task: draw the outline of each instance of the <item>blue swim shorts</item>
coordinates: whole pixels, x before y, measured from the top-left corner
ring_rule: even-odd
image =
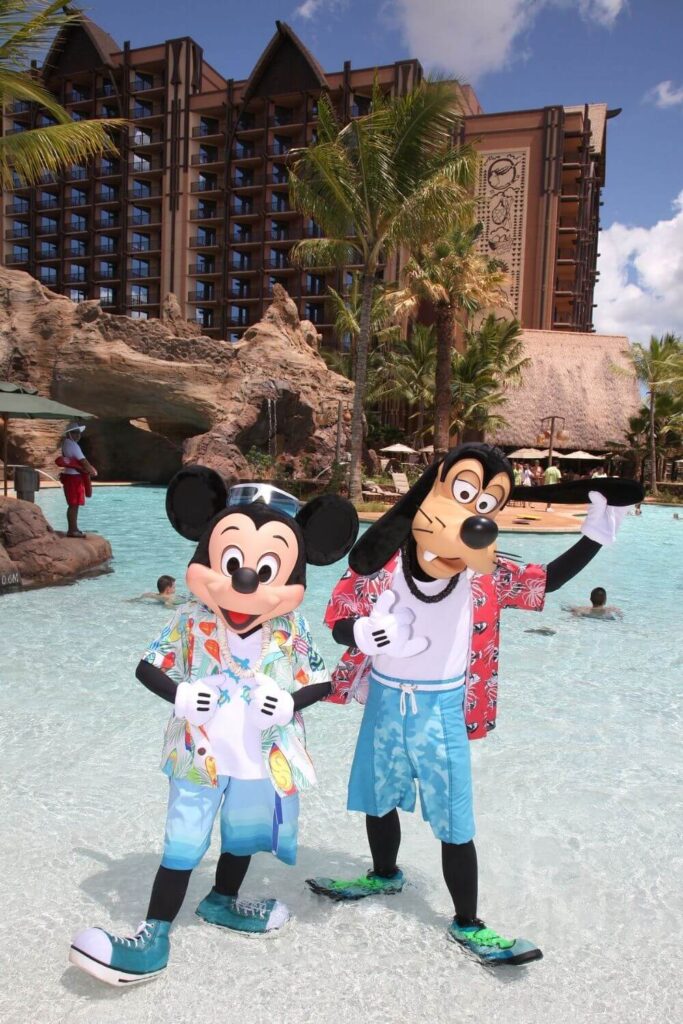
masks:
[[[469,742],[464,717],[465,685],[454,689],[414,692],[414,699],[407,700],[400,691],[381,684],[373,673],[356,748],[348,788],[348,809],[382,817],[394,808],[412,812],[416,806],[416,781],[419,787],[422,816],[430,825],[436,837],[444,842],[461,844],[470,841],[475,835]]]
[[[258,852],[271,852],[286,864],[296,863],[299,802],[298,794],[280,798],[269,779],[239,780],[226,776],[218,776],[216,787],[203,786],[171,777],[162,866],[178,870],[192,870],[198,865],[209,847],[214,820],[220,809],[221,852],[247,857]]]

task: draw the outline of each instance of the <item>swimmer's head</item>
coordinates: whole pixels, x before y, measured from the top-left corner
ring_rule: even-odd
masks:
[[[603,607],[606,603],[606,593],[605,589],[601,587],[597,587],[592,590],[590,596],[590,600],[593,607]]]
[[[168,596],[175,594],[175,579],[168,575],[161,575],[157,581],[157,588],[159,595]]]

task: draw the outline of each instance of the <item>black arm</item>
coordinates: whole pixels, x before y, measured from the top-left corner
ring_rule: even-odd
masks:
[[[586,537],[582,537],[575,545],[547,565],[547,578],[546,593],[556,591],[576,575],[593,559],[600,549],[601,545]]]
[[[332,687],[331,681],[321,683],[313,684],[304,687],[292,694],[294,705],[294,710],[299,711],[323,699],[331,693]]]
[[[170,703],[174,704],[177,685],[163,671],[147,661],[141,660],[136,669],[136,678],[150,691],[164,700]]]
[[[348,619],[338,620],[335,624],[332,631],[333,638],[337,643],[346,647],[356,647],[356,642],[354,637],[353,628],[358,618],[346,618]]]

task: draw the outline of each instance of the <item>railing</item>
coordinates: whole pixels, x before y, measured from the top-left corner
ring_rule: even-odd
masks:
[[[153,278],[158,277],[160,273],[160,269],[158,265],[152,264],[146,269],[140,268],[134,269],[131,263],[128,270],[129,277],[134,278]]]
[[[191,164],[195,166],[201,165],[212,164],[221,162],[221,157],[218,152],[215,154],[198,153],[191,156]]]
[[[158,144],[164,141],[163,132],[159,131],[149,132],[134,132],[130,144],[136,147],[140,147]]]
[[[79,103],[89,101],[93,98],[89,95],[75,90],[66,94],[66,103]]]
[[[198,236],[190,237],[190,248],[219,248],[220,244],[217,238],[208,239]]]
[[[196,138],[213,137],[224,134],[218,123],[214,126],[201,125],[195,126],[192,130],[192,137]]]
[[[91,201],[87,195],[71,195],[65,195],[64,200],[64,205],[68,207],[75,207],[89,205]]]
[[[160,244],[159,240],[155,239],[147,242],[131,242],[128,248],[130,252],[139,253],[143,253],[156,251],[160,249]]]
[[[256,187],[263,184],[263,178],[260,176],[255,176],[245,179],[234,175],[231,182],[233,188],[239,188]]]
[[[88,231],[87,223],[73,222],[67,222],[64,227],[64,231],[67,232],[84,233]],[[58,229],[46,231],[41,232],[39,231],[36,233],[45,234],[49,234],[58,233]]]
[[[31,104],[26,101],[14,100],[8,107],[8,113],[15,114],[28,113],[31,109]]]
[[[227,318],[227,323],[231,326],[248,327],[250,322],[248,318],[243,318],[230,315]]]
[[[131,92],[143,92],[155,89],[164,88],[164,79],[158,76],[153,76],[151,81],[133,79],[131,86]]]
[[[207,267],[199,263],[190,263],[188,267],[188,274],[192,275],[203,274],[212,275],[220,273],[220,270],[215,267],[215,265]]]
[[[187,301],[194,303],[214,303],[218,301],[214,293],[206,294],[199,291],[189,291]]]
[[[100,243],[95,245],[94,252],[99,255],[115,254],[118,252],[118,248],[114,245],[110,245]]]
[[[36,255],[36,261],[50,260],[50,261],[59,259],[59,253],[56,244],[52,249],[46,250],[40,248]]]
[[[67,272],[63,279],[65,283],[72,284],[83,284],[87,283],[87,274],[76,274]]]
[[[203,181],[195,181],[191,183],[191,192],[195,193],[202,192],[208,192],[221,191],[222,187],[217,180],[215,182]]]
[[[269,183],[285,187],[289,187],[289,181],[288,176],[284,175],[270,174],[268,178]]]
[[[30,261],[30,256],[27,250],[26,255],[12,254],[8,255],[5,260],[6,265],[13,265],[26,263]]]
[[[132,225],[141,225],[150,226],[154,224],[158,224],[160,221],[160,216],[157,212],[154,219],[151,213],[149,214],[133,214],[128,217],[128,223]]]
[[[270,156],[275,156],[284,157],[288,156],[290,152],[294,147],[285,147],[281,145],[277,145],[272,147],[268,147],[267,154]]]
[[[194,221],[217,220],[222,218],[223,214],[222,208],[219,207],[214,209],[197,209],[190,211],[190,219]]]
[[[129,162],[129,169],[136,174],[141,174],[154,172],[163,170],[163,163],[160,159],[134,158]]]
[[[133,118],[138,120],[153,117],[161,116],[164,112],[152,104],[151,109],[140,106],[133,106],[131,114]]]
[[[127,304],[135,306],[154,305],[158,304],[159,300],[157,293],[149,293],[146,295],[139,295],[135,296],[132,292],[127,294]]]
[[[233,152],[233,159],[237,160],[257,158],[260,154],[257,153],[254,147],[250,147],[236,146]]]
[[[107,203],[120,203],[120,196],[114,192],[100,191],[95,193],[94,201],[98,204]]]
[[[271,268],[281,270],[288,270],[295,269],[285,260],[270,256],[265,260],[265,265]]]
[[[237,216],[246,216],[253,215],[259,211],[254,209],[253,204],[247,204],[233,203],[230,207],[230,212]]]
[[[303,118],[301,114],[297,112],[292,111],[286,114],[274,115],[269,118],[269,125],[276,127],[284,127],[300,123],[302,122]]]
[[[296,212],[288,204],[284,204],[271,199],[268,209],[272,212],[279,213],[285,213]]]
[[[9,204],[6,208],[6,213],[10,215],[30,214],[30,205],[27,201],[22,203],[15,203]],[[55,205],[59,205],[56,202]]]
[[[112,229],[117,229],[121,227],[118,217],[112,220],[104,217],[98,217],[95,221],[95,225],[97,228],[101,228],[109,230]]]
[[[134,187],[128,190],[128,197],[134,199],[149,199],[159,197],[161,194],[161,189],[157,186],[153,186],[148,189],[140,187]]]
[[[87,168],[79,167],[68,168],[64,173],[64,177],[66,181],[83,180],[88,177],[88,173]],[[117,172],[109,172],[112,173],[119,173]]]

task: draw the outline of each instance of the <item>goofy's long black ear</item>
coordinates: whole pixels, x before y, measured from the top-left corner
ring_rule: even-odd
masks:
[[[582,479],[564,482],[554,485],[545,485],[534,487],[516,486],[509,497],[513,500],[548,502],[560,504],[580,504],[589,502],[589,492],[596,491],[603,495],[607,500],[608,505],[617,506],[629,506],[644,500],[644,489],[639,482],[631,479],[611,478]]]
[[[226,507],[228,490],[225,483],[218,473],[206,467],[191,464],[177,472],[168,485],[166,497],[166,513],[171,524],[178,533],[187,539],[196,541],[200,539],[211,519],[220,511]]]
[[[332,564],[346,555],[354,545],[359,529],[359,519],[355,508],[350,502],[335,495],[323,495],[307,503],[297,514],[296,519],[304,534],[306,561],[310,564],[322,566]]]
[[[413,519],[419,507],[431,490],[441,466],[441,460],[430,466],[404,496],[367,530],[352,550],[349,560],[349,564],[353,571],[361,575],[368,576],[378,572],[409,537]]]

